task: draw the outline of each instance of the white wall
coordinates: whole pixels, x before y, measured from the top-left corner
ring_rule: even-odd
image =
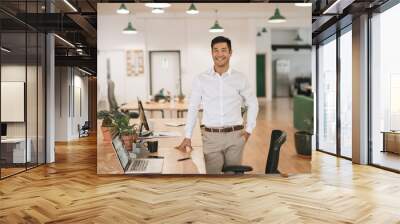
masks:
[[[290,61],[290,66],[289,77],[290,81],[293,81],[295,77],[303,76],[311,77],[311,50],[301,50],[297,51],[291,50],[278,50],[272,52],[272,61],[274,61],[280,59],[285,59]]]
[[[24,82],[26,85],[26,74],[30,75],[32,74],[36,74],[36,67],[32,66],[10,65],[2,65],[1,70],[1,81],[11,81]],[[7,137],[25,137],[26,127],[26,122],[7,122]],[[36,123],[37,117],[35,112],[28,108],[27,111],[32,113],[27,113],[27,121],[29,122],[28,129],[28,138],[33,128],[34,124],[36,128]],[[29,106],[34,100],[35,104],[30,106],[37,107],[36,102],[36,89],[29,88],[27,94],[28,99],[26,99]],[[36,81],[29,80],[29,84],[32,85],[32,84],[36,85]],[[0,108],[3,110],[7,110],[7,108]],[[27,77],[30,79],[32,77]]]
[[[127,23],[127,19],[123,17],[115,15],[116,16],[98,16],[98,89],[100,90],[98,96],[99,100],[106,99],[106,84],[107,70],[106,65],[107,58],[110,58],[110,65],[111,79],[116,83],[116,97],[119,104],[126,102],[134,101],[137,97],[146,98],[149,94],[149,51],[156,50],[180,50],[181,54],[182,82],[182,90],[185,95],[189,95],[194,76],[206,70],[212,66],[211,49],[210,45],[212,38],[218,35],[205,32],[215,20],[211,19],[203,19],[199,20],[191,19],[170,19],[166,20],[154,19],[136,19],[134,25],[139,30],[144,30],[135,35],[122,35],[121,31]],[[232,42],[233,55],[231,59],[231,67],[243,72],[249,79],[254,89],[256,85],[255,72],[255,48],[255,22],[249,19],[245,20],[241,19],[231,19],[229,20],[220,20],[227,32],[221,34],[230,38]],[[125,55],[127,49],[141,49],[145,51],[145,75],[136,77],[127,77],[126,72],[126,63]]]
[[[181,54],[182,80],[182,88],[184,95],[190,95],[193,77],[213,66],[210,49],[210,43],[213,37],[220,35],[226,36],[232,40],[233,55],[231,59],[231,67],[243,72],[248,78],[255,92],[256,90],[256,53],[266,53],[266,80],[267,98],[271,98],[272,94],[271,81],[272,66],[269,40],[260,47],[260,42],[256,36],[258,29],[265,26],[268,30],[272,28],[293,29],[311,29],[311,9],[296,7],[291,4],[282,4],[281,10],[289,19],[285,24],[268,24],[267,19],[275,9],[275,5],[269,4],[232,4],[220,5],[218,17],[220,25],[224,27],[225,32],[221,34],[214,34],[207,32],[215,20],[215,14],[211,8],[215,8],[217,4],[200,4],[196,4],[200,11],[200,15],[188,16],[184,12],[186,4],[175,4],[162,15],[156,15],[148,13],[149,9],[139,4],[127,4],[128,8],[133,11],[133,16],[115,14],[118,4],[98,4],[98,21],[97,25],[98,35],[98,110],[108,109],[107,102],[107,86],[106,82],[107,74],[107,58],[111,59],[111,76],[116,85],[115,92],[118,103],[120,104],[136,100],[136,96],[145,99],[149,96],[149,51],[156,50],[180,50]],[[144,75],[136,77],[126,77],[126,50],[144,49]],[[132,21],[134,27],[138,30],[138,34],[132,35],[125,35],[120,32],[127,26],[128,21]],[[201,11],[205,9],[209,11]]]
[[[78,124],[83,125],[88,119],[88,78],[84,76],[79,70],[68,67],[56,67],[55,92],[55,141],[67,141],[78,138]],[[76,91],[74,91],[77,87],[81,89],[81,103],[82,115],[77,110],[74,111],[74,103]]]
[[[289,60],[290,63],[289,80],[292,81],[297,77],[302,76],[302,77],[306,76],[311,77],[311,66],[312,62],[311,57],[311,49],[307,50],[303,49],[297,51],[290,49],[277,49],[276,51],[272,51],[272,62],[279,59],[284,59]],[[307,28],[300,29],[273,29],[271,32],[271,45],[295,45],[299,44],[304,45],[311,45],[312,38],[311,35],[311,30]],[[297,32],[304,41],[297,43],[293,40],[297,37]]]

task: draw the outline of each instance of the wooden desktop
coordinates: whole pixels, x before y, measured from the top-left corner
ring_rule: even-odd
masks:
[[[151,112],[156,111],[160,111],[162,115],[163,119],[166,112],[169,112],[171,117],[172,117],[172,113],[176,111],[177,115],[178,118],[183,116],[183,112],[187,111],[188,109],[188,105],[187,101],[180,102],[178,101],[173,103],[164,101],[165,102],[143,102],[144,110]],[[126,104],[120,107],[121,110],[128,110],[126,111],[138,110],[138,103],[139,102],[135,101]]]
[[[149,125],[152,130],[157,131],[178,132],[182,135],[179,137],[172,137],[152,138],[151,141],[158,140],[158,152],[149,154],[151,155],[164,156],[164,162],[162,174],[205,174],[206,172],[202,144],[201,131],[198,125],[195,128],[193,133],[192,142],[193,150],[187,154],[174,148],[178,146],[184,137],[184,126],[174,127],[165,125],[165,123],[184,122],[184,119],[149,119]],[[102,132],[98,130],[97,142],[97,174],[122,174],[124,173],[116,153],[112,146],[111,142],[104,142],[103,139]],[[176,161],[179,159],[189,157],[190,155],[191,159],[182,161]],[[101,122],[99,120],[97,125],[100,127]]]

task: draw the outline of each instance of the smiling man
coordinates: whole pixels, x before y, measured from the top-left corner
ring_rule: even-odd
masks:
[[[193,84],[189,105],[187,120],[185,130],[186,131],[185,138],[178,148],[184,152],[187,147],[191,148],[191,138],[193,129],[196,123],[196,119],[200,104],[202,104],[203,112],[203,117],[202,124],[204,125],[203,144],[203,148],[206,165],[206,170],[208,174],[216,174],[221,173],[223,166],[240,165],[241,163],[244,146],[253,130],[256,124],[256,119],[258,111],[258,102],[246,78],[242,73],[230,68],[229,62],[232,54],[232,49],[231,42],[227,37],[219,36],[213,39],[211,43],[211,49],[214,66],[207,71],[195,77]],[[247,115],[247,123],[244,128],[241,112],[241,108],[243,101],[248,108]]]

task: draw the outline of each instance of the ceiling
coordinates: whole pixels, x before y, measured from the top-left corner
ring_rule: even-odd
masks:
[[[165,9],[165,13],[157,16],[179,16],[183,15],[187,17],[200,17],[204,15],[208,17],[215,17],[215,10],[218,10],[218,16],[227,16],[244,14],[246,15],[250,13],[256,16],[272,16],[276,7],[276,4],[266,3],[232,3],[228,4],[224,3],[195,3],[196,8],[201,12],[196,15],[190,15],[186,14],[186,11],[190,5],[189,3],[171,3],[171,6]],[[295,17],[297,18],[304,17],[302,18],[311,17],[310,12],[310,8],[306,7],[298,7],[288,3],[283,3],[278,5],[282,14],[286,17]],[[151,8],[146,7],[145,4],[129,3],[130,4],[125,4],[128,9],[132,11],[133,16],[143,16],[150,15],[154,17],[156,15],[151,12]],[[104,15],[115,15],[117,10],[121,4],[115,3],[110,4],[98,4],[98,13]]]
[[[112,0],[67,0],[79,11],[76,12],[62,0],[47,0],[49,5],[45,5],[46,0],[0,0],[0,23],[2,31],[15,34],[28,27],[41,32],[53,32],[72,43],[81,43],[81,47],[84,51],[85,55],[78,55],[75,49],[56,37],[56,64],[77,66],[81,63],[95,71],[97,64],[96,50],[97,46],[97,10],[104,15],[114,15],[121,2],[125,2],[135,17],[154,17],[149,8],[145,7],[143,3],[153,1],[147,0],[126,0],[122,1]],[[354,15],[365,10],[382,4],[388,0],[305,0],[313,3],[312,8],[312,18],[309,12],[310,9],[297,7],[292,4],[286,4],[281,2],[305,2],[301,0],[230,0],[231,4],[221,3],[211,3],[216,0],[201,0],[196,5],[200,12],[196,17],[215,17],[214,9],[218,9],[218,18],[237,16],[257,18],[266,18],[273,15],[276,6],[280,7],[281,13],[289,20],[295,20],[307,18],[313,22],[313,40],[328,34],[324,34],[339,20],[349,14]],[[172,6],[166,9],[166,13],[162,15],[156,15],[160,18],[171,17],[190,17],[185,12],[189,5],[189,0],[175,0]],[[322,15],[324,11],[336,1],[342,2],[337,8],[344,13],[337,15]],[[11,38],[18,46],[21,39],[10,34],[4,38]],[[101,5],[97,9],[97,3],[114,3]],[[281,4],[262,4],[265,3],[277,3]],[[173,2],[168,0],[162,2]]]

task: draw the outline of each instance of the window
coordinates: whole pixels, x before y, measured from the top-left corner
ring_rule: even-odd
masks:
[[[330,41],[324,44],[319,46],[318,51],[318,98],[318,111],[317,111],[319,119],[318,126],[318,144],[319,150],[325,151],[331,153],[336,153],[336,41],[334,36]]]
[[[370,128],[372,144],[372,152],[371,156],[373,164],[397,170],[400,170],[400,102],[399,98],[400,94],[400,65],[398,55],[400,48],[400,33],[396,28],[400,19],[400,3],[380,14],[374,15],[371,21],[372,37],[371,56],[372,63],[371,80],[370,117],[371,123]]]
[[[351,25],[348,32],[345,31],[340,37],[340,122],[341,120],[340,129],[340,144],[341,142],[340,150],[340,154],[345,157],[352,158],[352,38]]]

